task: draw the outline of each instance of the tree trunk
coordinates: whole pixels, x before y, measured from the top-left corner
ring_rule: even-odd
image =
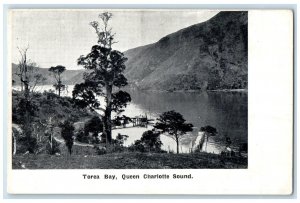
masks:
[[[71,157],[72,152],[72,148],[70,147],[68,147],[68,150]]]
[[[176,138],[177,150],[177,154],[179,154],[179,142],[178,138]]]
[[[58,74],[58,91],[60,97],[61,91],[61,81],[60,74]]]
[[[27,101],[29,98],[29,79],[27,74],[28,68],[26,63],[26,59],[25,57],[25,61],[24,65],[25,63],[24,70],[24,76],[25,80],[23,81],[25,88],[25,97]]]
[[[53,154],[53,139],[52,132],[51,130],[50,138],[50,142],[51,154]]]
[[[111,130],[112,126],[111,117],[111,111],[112,93],[112,85],[107,84],[106,87],[106,101],[105,118],[104,122],[106,137],[106,143],[111,144],[112,138],[112,134]]]
[[[208,135],[206,135],[206,150],[205,150],[207,153],[207,149],[208,139]]]
[[[30,138],[32,133],[31,124],[32,126],[31,121],[31,116],[29,110],[29,108],[28,110],[26,106],[25,110],[24,115],[25,113],[24,117],[25,117],[23,125],[24,125],[24,133],[27,138]],[[26,103],[28,103],[25,105],[29,105],[29,101],[30,100],[26,99]]]
[[[14,133],[15,132],[12,132],[13,138],[13,155],[17,154],[16,153],[17,146],[16,137]]]
[[[25,82],[24,80],[25,91],[25,95],[24,95],[26,100],[28,101],[29,99],[29,87],[27,79]]]

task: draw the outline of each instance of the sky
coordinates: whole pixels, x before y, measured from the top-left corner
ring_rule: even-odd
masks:
[[[24,48],[29,46],[28,53],[28,58],[42,68],[50,68],[51,66],[62,65],[69,69],[82,69],[77,64],[77,60],[79,56],[89,53],[91,47],[97,43],[97,36],[94,29],[88,24],[92,21],[101,21],[98,16],[103,10],[15,10],[11,12],[12,63],[18,63],[19,56],[18,48]],[[165,11],[151,10],[138,11],[136,10],[110,10],[114,17],[110,20],[110,26],[116,34],[115,40],[119,42],[112,48],[122,51],[156,42],[163,37],[191,25],[206,21],[218,13],[218,11],[206,10],[169,10]]]

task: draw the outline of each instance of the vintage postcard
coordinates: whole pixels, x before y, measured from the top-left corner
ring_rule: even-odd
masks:
[[[8,118],[9,130],[7,137],[8,147],[7,180],[8,192],[14,194],[281,194],[292,194],[293,113],[293,12],[288,10],[263,10],[135,9],[12,9],[8,13],[8,63],[7,71],[11,104]]]

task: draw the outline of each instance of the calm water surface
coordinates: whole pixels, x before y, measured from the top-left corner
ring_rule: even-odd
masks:
[[[248,137],[248,109],[247,104],[248,96],[247,92],[158,92],[128,91],[132,98],[132,103],[126,108],[127,112],[126,113],[134,115],[134,113],[139,112],[140,114],[145,113],[150,116],[156,118],[163,112],[171,110],[175,110],[183,115],[187,122],[193,123],[196,132],[202,127],[208,125],[215,127],[218,131],[218,135],[210,140],[219,146],[216,148],[224,147],[225,135],[231,138],[234,145],[237,146],[242,143],[247,143]]]

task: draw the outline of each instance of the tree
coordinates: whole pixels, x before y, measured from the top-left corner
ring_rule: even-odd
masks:
[[[52,86],[54,86],[56,90],[58,90],[59,95],[60,97],[61,90],[66,87],[64,86],[66,85],[62,84],[61,75],[66,69],[65,67],[61,65],[57,65],[57,66],[49,68],[48,70],[52,73],[56,81],[56,83]]]
[[[103,134],[105,135],[107,144],[111,144],[112,140],[112,135],[111,131],[112,127],[112,121],[111,117],[112,111],[115,112],[120,113],[124,107],[126,107],[127,103],[131,101],[131,97],[127,92],[118,90],[127,85],[127,80],[123,74],[126,67],[124,62],[128,59],[119,51],[112,49],[112,44],[116,43],[114,40],[114,35],[111,28],[108,28],[108,22],[113,17],[111,13],[106,12],[99,15],[99,17],[102,21],[103,26],[100,29],[99,22],[94,21],[90,23],[95,30],[98,37],[98,44],[93,46],[90,53],[85,56],[80,56],[78,60],[78,65],[82,65],[85,69],[89,70],[84,77],[85,83],[75,85],[73,93],[73,97],[81,107],[88,107],[94,110],[102,110],[104,114],[103,119],[104,124],[103,129]],[[105,99],[105,108],[101,108],[99,100],[99,96],[103,96]],[[118,91],[117,92],[113,92],[117,87]]]
[[[155,129],[161,130],[162,133],[168,133],[171,137],[171,138],[175,140],[177,145],[177,155],[179,152],[179,144],[180,140],[183,136],[185,134],[188,132],[193,130],[193,125],[190,123],[186,123],[185,120],[181,114],[172,110],[172,111],[165,112],[159,116],[158,121],[154,126]]]
[[[21,56],[19,62],[17,71],[15,74],[20,78],[22,90],[23,90],[23,85],[25,89],[24,96],[25,94],[25,98],[29,98],[29,79],[30,75],[29,73],[32,66],[28,60],[27,57],[27,52],[29,48],[29,47],[24,48],[26,49],[20,49],[18,48]]]
[[[119,132],[118,135],[116,137],[115,141],[114,141],[117,146],[123,146],[124,142],[126,141],[129,136],[120,134]]]
[[[135,140],[134,144],[132,144],[129,148],[130,151],[149,152],[153,151],[158,152],[162,152],[161,147],[163,145],[160,139],[160,132],[156,131],[153,129],[151,130],[145,131],[142,135],[141,139],[137,140]]]
[[[41,74],[36,72],[37,66],[36,68],[37,65],[29,59],[28,58],[27,54],[29,47],[27,46],[26,48],[22,49],[18,48],[20,55],[20,57],[18,65],[15,74],[19,77],[21,84],[21,90],[24,91],[24,97],[29,98],[30,91],[33,92],[37,84],[42,83],[47,79],[41,75],[43,74]]]
[[[97,144],[99,140],[98,138],[98,134],[103,131],[103,123],[99,117],[95,116],[91,118],[84,126],[84,134],[87,138],[88,137],[90,132],[93,134],[95,144],[96,142]]]
[[[143,133],[141,139],[140,139],[143,144],[144,142],[144,144],[149,150],[150,151],[156,150],[160,150],[162,145],[162,142],[160,140],[160,133],[153,130],[148,130]]]
[[[21,89],[22,93],[19,99],[19,102],[17,106],[16,112],[19,116],[19,119],[22,126],[24,135],[26,135],[22,139],[22,141],[25,145],[27,149],[30,153],[34,153],[36,149],[37,145],[36,139],[32,136],[33,128],[32,124],[34,119],[35,114],[38,109],[37,107],[31,99],[31,95],[30,92],[34,90],[35,86],[40,82],[46,80],[41,74],[37,74],[35,70],[36,68],[36,64],[32,62],[28,59],[27,54],[29,47],[27,47],[23,49],[18,48],[20,55],[19,64],[18,62],[18,67],[15,74],[19,77],[21,84]]]
[[[64,121],[61,125],[60,127],[62,128],[61,130],[61,134],[64,140],[70,154],[71,156],[72,152],[72,149],[74,141],[73,136],[74,138],[74,129],[75,129],[73,125],[68,121]]]
[[[55,154],[57,151],[57,146],[58,146],[54,140],[53,138],[54,136],[55,121],[54,116],[49,116],[47,120],[46,119],[46,123],[42,123],[40,120],[40,124],[44,125],[46,128],[45,132],[45,136],[47,136],[49,141],[49,148],[50,148],[49,150],[50,154]]]
[[[18,142],[22,136],[23,131],[22,130],[18,125],[13,124],[12,127],[12,143],[13,155],[16,155],[18,146],[19,146],[19,143]]]
[[[207,146],[208,140],[210,136],[216,136],[217,132],[216,128],[213,127],[208,125],[209,126],[202,127],[201,126],[200,131],[204,132],[204,136],[206,136],[206,147],[205,151],[207,150]]]
[[[31,87],[31,92],[34,92],[35,88],[38,84],[43,84],[46,79],[47,78],[43,77],[43,75],[39,73],[35,74],[34,74]]]
[[[15,111],[16,116],[13,118],[16,119],[21,125],[23,130],[23,134],[26,135],[22,138],[22,142],[27,148],[30,153],[34,153],[36,149],[37,145],[35,138],[33,136],[33,126],[34,118],[36,114],[39,109],[35,102],[31,100],[29,93],[25,93],[27,94],[22,94],[19,96],[17,105]]]

